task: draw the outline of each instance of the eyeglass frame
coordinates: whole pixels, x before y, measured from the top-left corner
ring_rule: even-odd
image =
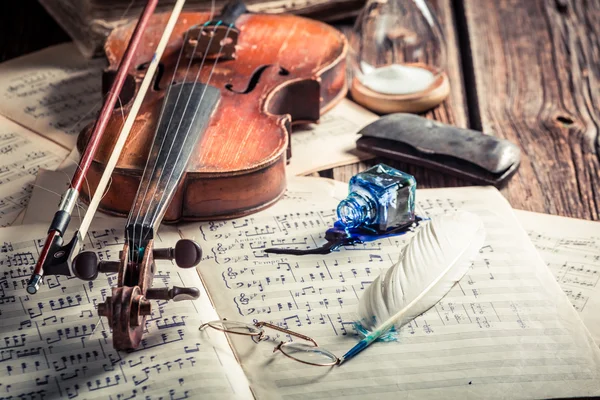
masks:
[[[199,330],[203,330],[207,326],[211,328],[226,333],[247,336],[256,337],[259,342],[263,340],[265,332],[263,327],[269,328],[307,341],[314,345],[315,349],[319,347],[316,341],[310,337],[270,323],[262,321],[258,321],[253,323],[249,323],[238,321],[232,321],[225,319],[221,320],[215,320],[204,323],[200,326]],[[273,349],[273,353],[280,351],[285,356],[293,360],[304,364],[316,366],[334,366],[339,364],[341,360],[332,353],[324,349],[327,353],[336,358],[330,363],[322,363],[318,364],[305,361],[295,358],[283,351],[281,348],[295,343],[291,341],[286,342],[282,341]],[[260,331],[257,333],[250,332],[246,333],[233,331],[222,328],[212,324],[220,323],[221,324],[225,322],[237,323],[248,326],[255,326]]]

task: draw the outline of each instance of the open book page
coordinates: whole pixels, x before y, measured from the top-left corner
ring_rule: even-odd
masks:
[[[551,270],[557,281],[575,308],[579,313],[585,325],[590,331],[596,342],[600,345],[600,315],[598,311],[600,307],[600,222],[588,221],[523,211],[515,210],[516,215],[529,235],[531,240],[543,259]]]
[[[31,132],[19,125],[1,116],[0,118],[0,226],[7,226],[13,223],[20,213],[27,206],[33,187],[33,183],[40,168],[53,169],[59,165],[67,155],[68,151],[60,146]],[[59,199],[55,202],[58,206]]]
[[[246,378],[234,357],[224,335],[219,332],[210,332],[210,341],[203,341],[198,330],[202,322],[217,318],[195,270],[179,269],[167,261],[158,261],[154,287],[195,286],[201,290],[201,297],[197,301],[167,302],[152,302],[152,314],[147,321],[145,338],[140,349],[132,352],[119,352],[113,349],[107,318],[98,318],[96,307],[110,295],[110,287],[116,286],[117,274],[100,275],[95,281],[88,282],[66,277],[45,277],[43,286],[36,295],[27,295],[25,287],[41,248],[47,225],[29,225],[0,229],[0,338],[0,397],[37,399],[78,398],[126,399],[131,398],[190,398],[199,393],[207,397],[230,398],[251,398]],[[85,245],[86,249],[97,251],[100,259],[116,259],[122,246],[123,220],[110,219],[98,223],[88,235]],[[160,230],[157,247],[173,246],[179,235],[173,228]]]
[[[244,336],[229,335],[257,398],[279,398],[300,399],[324,397],[364,398],[371,395],[380,398],[505,398],[508,393],[520,398],[543,398],[600,395],[600,352],[575,311],[530,242],[506,201],[495,188],[476,188],[421,190],[417,192],[420,215],[429,216],[458,208],[478,213],[486,224],[487,238],[478,259],[466,275],[441,302],[403,328],[398,342],[376,343],[340,367],[327,368],[300,364],[272,351],[277,341],[290,339],[271,332],[273,342],[256,343]],[[265,254],[262,249],[273,246],[312,247],[323,242],[323,233],[335,220],[335,207],[339,199],[324,199],[315,206],[306,207],[281,201],[269,213],[257,214],[238,220],[180,226],[183,235],[195,237],[202,242],[206,256],[198,269],[221,318],[248,322],[269,321],[312,337],[323,347],[341,356],[359,340],[353,327],[359,298],[364,289],[382,270],[393,265],[411,235],[398,236],[344,249],[325,256],[292,256]]]
[[[362,160],[373,158],[374,156],[356,149],[357,132],[363,127],[377,119],[377,115],[347,99],[344,100],[321,118],[319,124],[312,124],[300,126],[294,126],[292,130],[292,156],[287,168],[288,175],[304,175],[330,168],[355,163]]]
[[[90,60],[85,59],[71,42],[52,47],[0,64],[0,113],[26,127],[70,149],[75,146],[77,135],[93,118],[101,106],[101,72],[107,62],[102,58]]]

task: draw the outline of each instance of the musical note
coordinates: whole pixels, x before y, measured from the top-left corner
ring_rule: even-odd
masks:
[[[24,126],[45,136],[69,149],[74,147],[76,136],[94,117],[94,113],[101,104],[100,77],[106,60],[99,59],[87,60],[78,53],[74,45],[66,44],[46,49],[0,65],[0,96],[2,100],[4,114]],[[52,62],[44,62],[44,60],[57,60]],[[33,70],[31,65],[37,65]]]
[[[67,156],[68,151],[42,137],[35,134],[3,117],[0,117],[0,190],[0,226],[9,226],[27,205],[31,195],[36,175],[40,168],[53,169]]]
[[[316,369],[302,368],[302,379],[297,376],[298,367],[292,361],[276,358],[267,351],[251,351],[256,344],[249,340],[232,340],[237,354],[251,354],[260,369],[248,368],[247,372],[255,382],[277,381],[277,387],[267,394],[293,393],[301,384],[303,397],[338,395],[340,387],[352,388],[352,393],[371,393],[373,386],[378,388],[377,396],[393,396],[399,386],[410,393],[412,387],[419,389],[413,396],[426,397],[429,390],[447,391],[446,379],[458,365],[478,365],[468,370],[469,377],[480,377],[479,386],[468,388],[478,392],[472,396],[483,398],[499,389],[494,381],[498,367],[509,351],[520,367],[501,372],[502,382],[515,382],[521,393],[534,398],[540,384],[546,385],[551,379],[542,378],[534,364],[542,361],[550,373],[561,373],[564,363],[548,365],[540,352],[525,350],[534,343],[559,343],[564,339],[576,347],[577,362],[586,362],[591,371],[599,368],[589,360],[588,352],[599,350],[590,348],[586,337],[576,327],[582,325],[570,311],[568,301],[552,284],[552,277],[541,262],[535,262],[535,251],[523,233],[511,231],[511,227],[518,224],[503,198],[492,188],[468,188],[439,191],[452,195],[437,196],[435,190],[418,193],[420,206],[430,217],[460,207],[480,214],[485,222],[488,240],[467,274],[440,303],[401,329],[399,343],[381,343],[354,361],[350,373],[342,367],[333,371],[333,381]],[[326,255],[286,256],[269,254],[266,258],[259,252],[263,243],[299,248],[311,244],[305,239],[322,240],[323,230],[334,223],[337,199],[324,197],[321,201],[306,205],[286,206],[284,200],[263,213],[225,223],[189,224],[180,229],[187,238],[202,231],[202,246],[208,253],[219,251],[218,257],[204,259],[199,268],[219,313],[232,319],[249,322],[266,321],[311,336],[324,348],[342,353],[358,341],[354,322],[359,297],[376,276],[395,263],[410,237],[383,239],[368,246],[349,247]],[[570,386],[559,379],[552,382],[553,393]],[[524,383],[520,377],[525,369],[533,381],[541,379],[538,383]],[[579,366],[568,367],[573,379],[579,379]],[[571,351],[556,345],[551,350],[567,356]],[[556,321],[564,317],[570,321],[556,330]],[[261,388],[256,388],[257,397],[268,396]],[[594,382],[595,372],[584,378],[589,383]],[[426,384],[414,379],[413,374],[421,375]],[[412,375],[406,380],[397,381],[404,373]],[[241,237],[245,248],[238,245]],[[247,247],[258,251],[249,252]]]
[[[24,286],[20,284],[33,264],[37,235],[44,232],[36,232],[27,227],[13,227],[0,230],[0,242],[5,243],[0,256],[0,310],[2,321],[0,325],[0,383],[5,384],[19,375],[20,382],[29,382],[11,386],[0,386],[0,397],[31,398],[36,390],[46,390],[47,398],[131,398],[133,390],[152,398],[168,398],[171,390],[198,392],[216,384],[227,397],[233,397],[233,393],[247,393],[247,385],[235,383],[244,381],[245,377],[231,354],[227,356],[224,351],[230,350],[223,335],[217,334],[210,337],[217,342],[201,343],[198,334],[198,327],[203,319],[217,319],[205,293],[197,302],[176,303],[165,306],[166,301],[153,303],[153,316],[147,319],[144,346],[129,354],[120,354],[113,350],[108,322],[98,317],[95,309],[110,293],[110,276],[101,275],[93,283],[94,290],[89,290],[89,283],[74,279],[46,277],[42,289],[34,296],[27,295]],[[109,259],[116,258],[123,244],[114,239],[117,229],[110,220],[93,228],[85,245],[96,250]],[[167,262],[156,262],[160,269],[157,273],[154,286],[202,286],[195,271],[179,270]],[[159,233],[156,239],[162,247],[173,246],[180,235],[169,229]],[[194,379],[187,379],[199,365],[200,358],[203,366],[216,373],[205,378],[199,375]],[[219,356],[212,344],[219,343]]]
[[[575,309],[579,312],[585,324],[592,334],[596,342],[600,344],[600,316],[596,311],[600,301],[600,223],[518,211],[518,215],[528,233],[531,240]]]

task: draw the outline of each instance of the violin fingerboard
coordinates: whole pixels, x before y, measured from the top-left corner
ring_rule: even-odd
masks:
[[[139,238],[144,242],[152,239],[176,190],[183,175],[191,155],[196,149],[198,143],[205,131],[212,115],[216,109],[220,99],[220,92],[217,88],[197,82],[172,85],[165,98],[156,132],[147,163],[129,216],[127,228],[128,236]]]

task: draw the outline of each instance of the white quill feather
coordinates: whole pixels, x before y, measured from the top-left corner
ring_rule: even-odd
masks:
[[[434,218],[421,229],[411,240],[397,264],[381,274],[366,290],[359,303],[360,323],[370,331],[376,330],[376,326],[393,317],[396,319],[395,326],[399,327],[426,311],[442,299],[457,281],[462,278],[470,266],[472,260],[483,245],[485,234],[483,223],[477,215],[463,211],[448,215],[444,215]]]
[[[464,276],[485,240],[485,230],[481,220],[477,215],[467,212],[461,211],[453,214],[435,217],[421,228],[411,240],[396,265],[381,273],[365,291],[359,302],[359,323],[370,333],[358,344],[343,357],[342,361],[356,354],[394,326],[398,328],[407,323],[439,302],[458,281]]]

